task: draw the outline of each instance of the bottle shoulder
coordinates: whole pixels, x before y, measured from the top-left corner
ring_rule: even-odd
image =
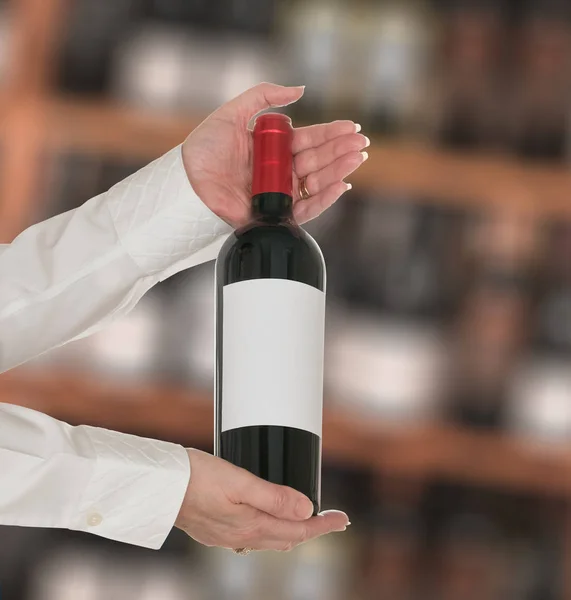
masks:
[[[220,250],[216,264],[217,282],[222,285],[244,280],[262,278],[272,278],[287,279],[302,282],[322,290],[325,286],[326,272],[325,263],[320,248],[313,238],[300,227],[292,223],[267,224],[263,223],[246,226],[234,232]]]
[[[312,236],[296,223],[284,223],[270,224],[253,222],[234,231],[228,238],[221,248],[219,255],[221,257],[245,247],[268,246],[281,247],[308,251],[308,253],[314,254],[323,260],[323,256],[319,246]]]

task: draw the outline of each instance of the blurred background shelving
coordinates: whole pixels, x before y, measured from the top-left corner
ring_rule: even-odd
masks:
[[[518,600],[571,598],[571,169],[571,3],[567,0],[218,0],[5,0],[0,3],[0,242],[8,242],[31,224],[82,204],[182,141],[218,105],[260,81],[308,85],[303,101],[288,110],[298,124],[342,118],[358,121],[373,141],[366,164],[350,179],[355,189],[308,228],[323,248],[329,272],[323,503],[348,510],[353,523],[350,534],[316,542],[287,556],[259,555],[244,559],[198,547],[175,530],[159,554],[71,533],[3,528],[0,537],[0,589],[2,597],[38,600],[86,595],[95,598],[270,598],[309,600],[360,599]],[[129,316],[94,336],[49,353],[0,377],[0,401],[35,408],[71,423],[101,426],[212,449],[212,268],[210,264],[174,276],[150,291]]]

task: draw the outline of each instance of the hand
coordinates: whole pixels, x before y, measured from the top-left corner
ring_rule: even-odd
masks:
[[[336,531],[343,531],[349,523],[347,514],[337,511],[327,511],[317,517],[311,517],[313,506],[310,500],[302,494],[290,488],[269,483],[238,467],[204,452],[192,449],[188,451],[191,469],[191,479],[175,525],[201,544],[233,549],[244,548],[263,550],[289,551],[298,545],[325,534]]]
[[[300,99],[303,94],[304,87],[287,87],[266,83],[262,83],[250,89],[217,110],[189,135],[183,145],[183,159],[186,171],[192,186],[203,202],[218,216],[236,228],[247,222],[250,212],[251,197],[252,141],[248,125],[252,118],[264,109],[288,105]],[[332,123],[317,125],[295,129],[293,141],[294,167],[294,216],[297,222],[302,223],[314,218],[333,204],[351,186],[342,181],[366,160],[367,154],[360,151],[369,145],[369,139],[358,133],[358,126],[351,121],[337,121]],[[304,201],[300,200],[298,192],[298,179],[307,175],[306,186],[312,197]]]

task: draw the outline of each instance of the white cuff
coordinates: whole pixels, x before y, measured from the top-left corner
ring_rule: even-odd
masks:
[[[178,146],[109,190],[108,195],[108,206],[121,243],[143,272],[149,275],[162,274],[167,270],[172,274],[174,265],[185,261],[191,256],[212,245],[219,247],[221,238],[232,231],[231,227],[206,207],[191,187],[182,161],[182,147]]]
[[[153,440],[93,427],[82,426],[93,447],[94,463],[91,478],[79,501],[77,509],[69,529],[87,532],[114,540],[154,549],[160,548],[174,525],[187,489],[190,475],[190,467],[187,452],[183,447],[172,443]]]

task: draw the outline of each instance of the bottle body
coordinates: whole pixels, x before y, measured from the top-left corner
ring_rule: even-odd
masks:
[[[220,251],[216,265],[216,455],[273,483],[290,486],[308,496],[312,500],[316,514],[320,507],[321,443],[325,293],[326,278],[323,257],[315,241],[291,219],[291,196],[270,192],[257,195],[253,202],[258,214],[251,223],[234,233]]]

